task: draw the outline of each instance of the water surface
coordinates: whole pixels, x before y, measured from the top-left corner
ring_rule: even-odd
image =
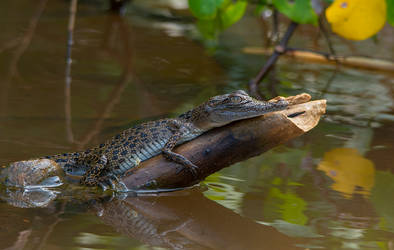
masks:
[[[267,97],[308,92],[316,99],[328,99],[327,113],[317,127],[310,132],[262,155],[234,165],[210,176],[201,186],[182,191],[120,200],[98,197],[94,193],[55,189],[64,193],[42,208],[21,208],[6,199],[0,202],[0,249],[68,249],[72,248],[111,249],[145,249],[150,247],[208,249],[297,249],[315,248],[338,249],[392,249],[394,236],[394,178],[392,165],[394,152],[393,74],[325,65],[290,59],[281,59],[272,75],[262,88]],[[87,148],[100,142],[136,122],[182,113],[212,96],[238,89],[244,89],[266,60],[265,56],[243,54],[242,47],[263,45],[270,25],[263,25],[251,11],[241,21],[222,33],[216,42],[216,50],[207,47],[186,10],[176,9],[165,1],[135,1],[123,18],[109,13],[105,2],[80,1],[78,6],[72,50],[71,85],[66,87],[66,47],[69,2],[65,1],[1,1],[0,66],[0,164],[47,155]],[[394,60],[393,29],[385,26],[377,43],[370,41],[347,43],[336,37],[332,37],[338,53],[372,56],[389,60]],[[314,26],[302,26],[291,40],[293,46],[327,51],[323,38],[316,40],[317,32]],[[284,19],[280,30],[285,31],[286,23]],[[7,195],[3,186],[2,195]]]

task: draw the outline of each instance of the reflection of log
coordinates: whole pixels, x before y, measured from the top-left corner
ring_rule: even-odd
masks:
[[[326,56],[317,52],[309,51],[295,50],[290,49],[285,52],[285,55],[291,57],[308,61],[323,63],[339,63],[346,66],[352,67],[356,67],[374,70],[378,70],[390,72],[394,72],[394,62],[379,59],[363,57],[355,56],[340,56],[330,55]],[[247,47],[243,49],[243,52],[249,54],[264,55],[268,55],[272,54],[273,50],[257,47]]]
[[[190,189],[158,196],[130,197],[124,200],[118,200],[96,205],[101,219],[116,230],[127,236],[134,238],[151,246],[157,246],[173,249],[286,249],[299,249],[294,246],[301,241],[293,239],[281,233],[269,226],[259,224],[250,219],[244,218],[230,210],[204,197],[200,190]]]
[[[184,167],[173,162],[166,160],[160,155],[141,163],[137,168],[131,170],[123,179],[126,185],[129,189],[170,188],[178,188],[192,185],[197,183],[209,175],[236,162],[258,155],[288,140],[303,134],[317,125],[320,117],[325,111],[326,100],[322,100],[314,101],[298,104],[297,103],[308,101],[310,96],[305,94],[294,97],[289,97],[288,100],[295,105],[291,105],[288,109],[281,111],[267,114],[257,118],[244,120],[236,122],[224,127],[212,130],[205,134],[195,139],[176,148],[175,152],[182,154],[189,159],[199,167],[199,176],[195,177],[188,171],[183,169]]]

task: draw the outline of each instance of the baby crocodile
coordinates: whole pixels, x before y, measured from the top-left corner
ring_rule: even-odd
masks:
[[[175,146],[195,138],[207,131],[216,127],[220,127],[235,121],[254,117],[271,112],[284,109],[288,106],[288,102],[284,99],[280,99],[274,102],[267,102],[254,99],[242,90],[238,90],[231,93],[212,97],[208,101],[185,113],[176,118],[163,119],[144,123],[128,129],[115,136],[103,143],[93,148],[80,152],[68,153],[44,157],[53,160],[62,166],[66,173],[73,175],[77,175],[82,176],[80,183],[88,186],[94,186],[99,185],[104,189],[109,185],[114,187],[114,182],[119,183],[117,179],[130,169],[136,166],[141,162],[153,157],[161,153],[167,159],[181,164],[189,169],[193,175],[197,175],[197,166],[183,156],[172,151]]]

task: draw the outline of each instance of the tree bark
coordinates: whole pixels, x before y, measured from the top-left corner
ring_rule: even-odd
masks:
[[[185,187],[193,185],[199,182],[211,174],[223,168],[235,163],[260,154],[278,145],[303,134],[317,125],[321,115],[325,113],[326,104],[326,100],[309,101],[310,97],[307,93],[295,96],[286,98],[291,104],[286,110],[269,113],[256,118],[243,120],[229,124],[229,125],[209,131],[193,140],[177,147],[174,151],[184,156],[198,166],[198,175],[194,176],[187,168],[174,162],[167,160],[160,155],[143,162],[137,167],[128,171],[122,180],[130,190],[160,190],[173,189]],[[280,97],[271,100],[275,100]]]

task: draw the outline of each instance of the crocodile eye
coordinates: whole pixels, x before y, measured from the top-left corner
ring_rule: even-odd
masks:
[[[237,104],[242,102],[242,98],[239,96],[231,96],[230,100],[232,101],[230,102]]]

